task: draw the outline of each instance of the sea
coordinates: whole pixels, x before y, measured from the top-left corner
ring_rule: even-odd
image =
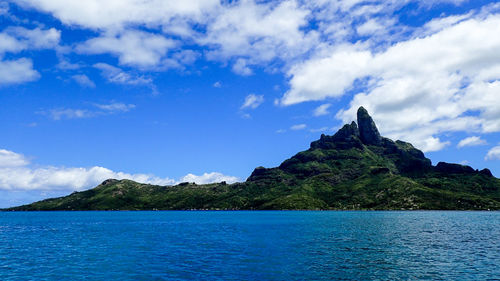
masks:
[[[432,211],[107,211],[86,211],[82,212],[0,212],[0,280],[500,280],[500,212]]]

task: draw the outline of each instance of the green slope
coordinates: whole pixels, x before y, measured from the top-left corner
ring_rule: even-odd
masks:
[[[93,189],[81,192],[76,192],[64,197],[45,200],[6,210],[133,210],[214,209],[375,209],[379,210],[392,209],[456,209],[461,210],[478,209],[500,209],[500,180],[492,176],[489,170],[475,170],[470,167],[456,164],[440,163],[436,166],[431,166],[431,161],[409,143],[387,139],[380,136],[372,119],[364,109],[358,111],[358,125],[354,122],[345,126],[332,136],[322,135],[320,139],[312,143],[310,149],[299,153],[282,163],[279,167],[267,169],[262,167],[256,168],[246,182],[231,184],[219,183],[204,185],[185,183],[174,186],[157,186],[137,183],[129,180],[108,180]]]

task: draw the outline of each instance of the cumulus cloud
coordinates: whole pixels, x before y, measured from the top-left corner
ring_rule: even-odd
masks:
[[[167,56],[168,51],[186,44],[193,43],[206,49],[205,55],[209,60],[234,61],[233,70],[240,75],[252,75],[250,65],[261,66],[277,59],[286,64],[301,61],[312,53],[321,52],[323,47],[331,43],[339,43],[352,42],[353,37],[359,35],[366,36],[369,44],[375,46],[382,41],[392,42],[408,32],[412,28],[400,25],[393,13],[410,3],[415,2],[424,7],[431,7],[430,1],[394,0],[359,1],[345,0],[335,1],[313,0],[309,1],[297,0],[264,1],[248,0],[243,1],[187,0],[182,2],[155,0],[138,1],[134,0],[114,1],[105,1],[91,0],[85,1],[69,0],[64,2],[51,0],[13,0],[23,8],[32,8],[50,14],[67,26],[90,29],[96,32],[97,36],[77,45],[77,51],[87,54],[97,54],[108,53],[117,56],[121,64],[145,68],[163,66],[167,68],[184,63],[175,58]],[[442,0],[431,3],[453,3],[459,5],[458,1],[448,1]]]
[[[182,43],[171,39],[180,37],[187,41],[208,47],[207,58],[225,61],[231,57],[237,58],[234,68],[235,72],[245,75],[252,74],[248,65],[270,61],[276,58],[289,59],[306,52],[317,45],[319,36],[316,31],[305,31],[311,11],[298,1],[286,0],[277,2],[245,1],[226,2],[215,0],[191,0],[178,2],[155,0],[142,1],[128,0],[118,2],[110,1],[69,1],[61,2],[49,0],[36,1],[28,0],[17,0],[16,3],[23,7],[28,7],[49,13],[66,25],[95,30],[100,35],[78,45],[77,50],[82,53],[91,54],[111,53],[119,57],[120,63],[140,67],[150,67],[172,62],[166,55],[167,51]],[[144,32],[144,28],[154,31],[154,33]],[[245,57],[244,61],[237,59]]]
[[[0,35],[0,54],[7,52],[11,52],[16,53],[24,50],[33,49],[46,49],[55,48],[58,46],[60,39],[60,31],[54,28],[46,29],[37,28],[33,29],[29,29],[22,27],[7,27]]]
[[[208,173],[198,176],[192,174],[188,174],[177,181],[168,177],[164,178],[155,176],[150,174],[133,174],[121,172],[116,172],[106,168],[97,166],[88,168],[76,167],[33,166],[25,156],[8,150],[0,150],[0,189],[7,190],[56,190],[79,191],[94,187],[103,181],[110,178],[119,179],[128,179],[143,183],[159,185],[172,185],[184,181],[195,182],[201,184],[224,181],[231,183],[238,181],[238,178],[221,174],[216,172]]]
[[[126,31],[119,34],[106,34],[99,37],[88,40],[77,47],[77,51],[82,53],[93,54],[111,53],[118,56],[120,64],[137,66],[140,67],[150,67],[158,65],[169,49],[176,46],[176,42],[163,36],[140,31]]]
[[[11,151],[0,149],[0,167],[15,167],[24,166],[28,164],[29,162],[23,155],[15,153]]]
[[[331,106],[331,104],[324,104],[319,106],[313,111],[313,115],[317,117],[320,116],[326,115],[330,113],[328,110]]]
[[[314,100],[322,100],[332,97],[339,97],[350,91],[356,90],[360,92],[354,96],[349,108],[338,112],[337,117],[346,122],[355,119],[356,109],[363,104],[373,115],[383,133],[390,137],[404,139],[415,142],[418,147],[426,151],[432,151],[441,149],[450,143],[441,139],[436,135],[444,132],[463,131],[492,132],[500,130],[500,110],[496,103],[500,86],[500,54],[496,51],[500,46],[500,37],[492,35],[500,32],[500,15],[492,15],[484,18],[473,18],[459,22],[434,34],[397,43],[382,52],[375,53],[358,45],[347,45],[330,49],[330,54],[308,60],[292,68],[289,73],[291,89],[281,98],[281,104],[288,105]],[[468,112],[479,112],[478,116]]]
[[[461,148],[469,146],[474,146],[483,145],[487,144],[487,142],[479,137],[477,136],[472,136],[463,139],[457,144],[457,148]]]
[[[262,95],[248,94],[250,95],[247,95],[243,104],[241,107],[241,109],[245,109],[249,108],[251,109],[255,109],[261,105],[264,101],[264,96]]]
[[[26,58],[10,59],[3,59],[5,53],[18,53],[27,50],[54,48],[58,46],[60,38],[60,31],[53,28],[47,29],[36,28],[34,29],[28,29],[21,27],[8,27],[0,33],[0,84],[13,84],[34,81],[39,79],[40,75],[33,67],[33,63],[31,59]]]
[[[195,0],[175,1],[153,0],[139,1],[133,0],[111,1],[89,0],[85,1],[69,0],[63,2],[51,0],[15,0],[15,2],[22,6],[32,7],[51,14],[65,24],[72,26],[76,26],[98,30],[117,30],[132,25],[143,25],[155,26],[168,25],[174,18],[183,18],[200,19],[203,14],[216,8],[220,5],[218,0]]]
[[[196,39],[199,44],[211,46],[212,50],[208,54],[209,58],[225,60],[229,57],[248,57],[253,63],[266,62],[276,58],[289,59],[306,52],[317,44],[318,34],[314,31],[306,31],[302,28],[308,24],[307,18],[310,14],[309,10],[302,6],[296,1],[263,2],[251,1],[238,1],[230,5],[224,5],[208,17],[206,34]],[[238,73],[246,75],[251,74],[247,60],[238,60],[233,68]]]
[[[55,28],[43,29],[39,28],[29,29],[22,27],[16,26],[18,27],[11,27],[7,28],[4,32],[16,38],[18,45],[16,51],[27,49],[47,49],[56,48],[59,44],[61,36],[61,32]]]
[[[390,137],[411,141],[425,151],[439,150],[450,143],[440,135],[446,132],[463,131],[476,133],[500,131],[500,111],[494,105],[498,98],[500,70],[499,55],[499,32],[500,20],[498,4],[488,5],[477,11],[472,11],[462,15],[440,16],[421,26],[406,26],[399,21],[396,13],[410,4],[421,9],[429,9],[440,3],[460,5],[467,0],[380,0],[368,1],[348,0],[330,1],[318,0],[246,1],[188,0],[181,3],[157,0],[90,1],[14,0],[23,8],[32,8],[50,14],[67,26],[93,30],[96,36],[83,42],[75,42],[76,51],[82,54],[110,54],[117,57],[120,64],[142,70],[179,68],[194,61],[201,53],[207,60],[218,60],[230,66],[234,72],[243,75],[250,75],[259,67],[272,71],[285,71],[290,87],[278,102],[286,106],[308,101],[318,101],[355,94],[348,108],[337,113],[337,117],[345,121],[351,121],[359,104],[367,107],[374,116],[382,132]],[[60,34],[54,29],[13,30],[1,32],[0,49],[7,52],[24,48],[47,48],[58,43]],[[30,60],[0,61],[0,83],[7,84],[35,80],[40,76],[33,68]],[[106,79],[113,83],[132,85],[148,85],[154,89],[151,79],[107,64],[95,64]],[[8,73],[6,63],[12,63],[16,74]],[[187,46],[191,49],[201,49],[200,53],[181,49]]]
[[[487,153],[485,160],[500,160],[500,146],[496,146],[492,148],[491,148]]]
[[[18,83],[34,81],[39,79],[40,75],[37,71],[33,69],[33,64],[31,60],[24,58],[14,60],[0,60],[0,84],[14,84]]]

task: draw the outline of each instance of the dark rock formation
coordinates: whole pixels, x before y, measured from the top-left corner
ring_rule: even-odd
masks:
[[[358,124],[359,128],[360,138],[363,143],[367,145],[381,145],[382,139],[378,130],[373,120],[364,107],[360,107],[357,112],[357,116]]]
[[[472,167],[464,165],[448,163],[444,162],[439,162],[436,167],[436,171],[443,173],[464,174],[471,174],[476,172]]]
[[[341,141],[348,141],[355,137],[359,137],[360,135],[357,124],[353,121],[351,124],[347,124],[342,127],[333,137],[334,140]]]
[[[335,135],[331,136],[327,136],[322,134],[319,140],[311,143],[311,148],[314,149],[318,148],[323,149],[344,149],[357,148],[362,149],[363,145],[359,138],[359,132],[357,124],[353,121],[351,124],[347,124],[342,127]]]
[[[484,169],[480,171],[479,170],[479,174],[484,175],[489,177],[493,177],[492,172],[488,169],[486,168]]]

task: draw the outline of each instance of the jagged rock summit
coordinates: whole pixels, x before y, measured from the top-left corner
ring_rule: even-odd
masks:
[[[128,180],[107,180],[95,188],[63,197],[45,200],[24,206],[15,207],[8,210],[141,210],[162,209],[166,210],[193,209],[375,209],[412,209],[458,209],[462,210],[479,209],[483,210],[492,209],[500,210],[500,180],[494,177],[488,169],[478,170],[468,166],[441,162],[434,166],[424,153],[409,143],[398,140],[394,141],[381,136],[373,120],[364,108],[360,107],[357,113],[357,121],[343,126],[338,132],[331,136],[322,134],[319,140],[312,142],[309,149],[300,152],[273,168],[257,167],[245,182],[232,184],[220,183],[197,185],[193,183],[182,183],[175,186],[158,186],[138,183]]]
[[[337,133],[332,136],[327,136],[322,134],[319,141],[313,143],[311,147],[318,148],[338,148],[342,149],[355,147],[360,148],[364,145],[370,145],[381,146],[384,144],[384,140],[381,136],[374,121],[365,108],[360,107],[357,112],[357,123],[353,121],[351,124],[344,125]]]
[[[381,145],[382,139],[378,130],[373,120],[364,107],[359,107],[357,112],[357,116],[359,131],[360,138],[363,143],[369,145]]]

